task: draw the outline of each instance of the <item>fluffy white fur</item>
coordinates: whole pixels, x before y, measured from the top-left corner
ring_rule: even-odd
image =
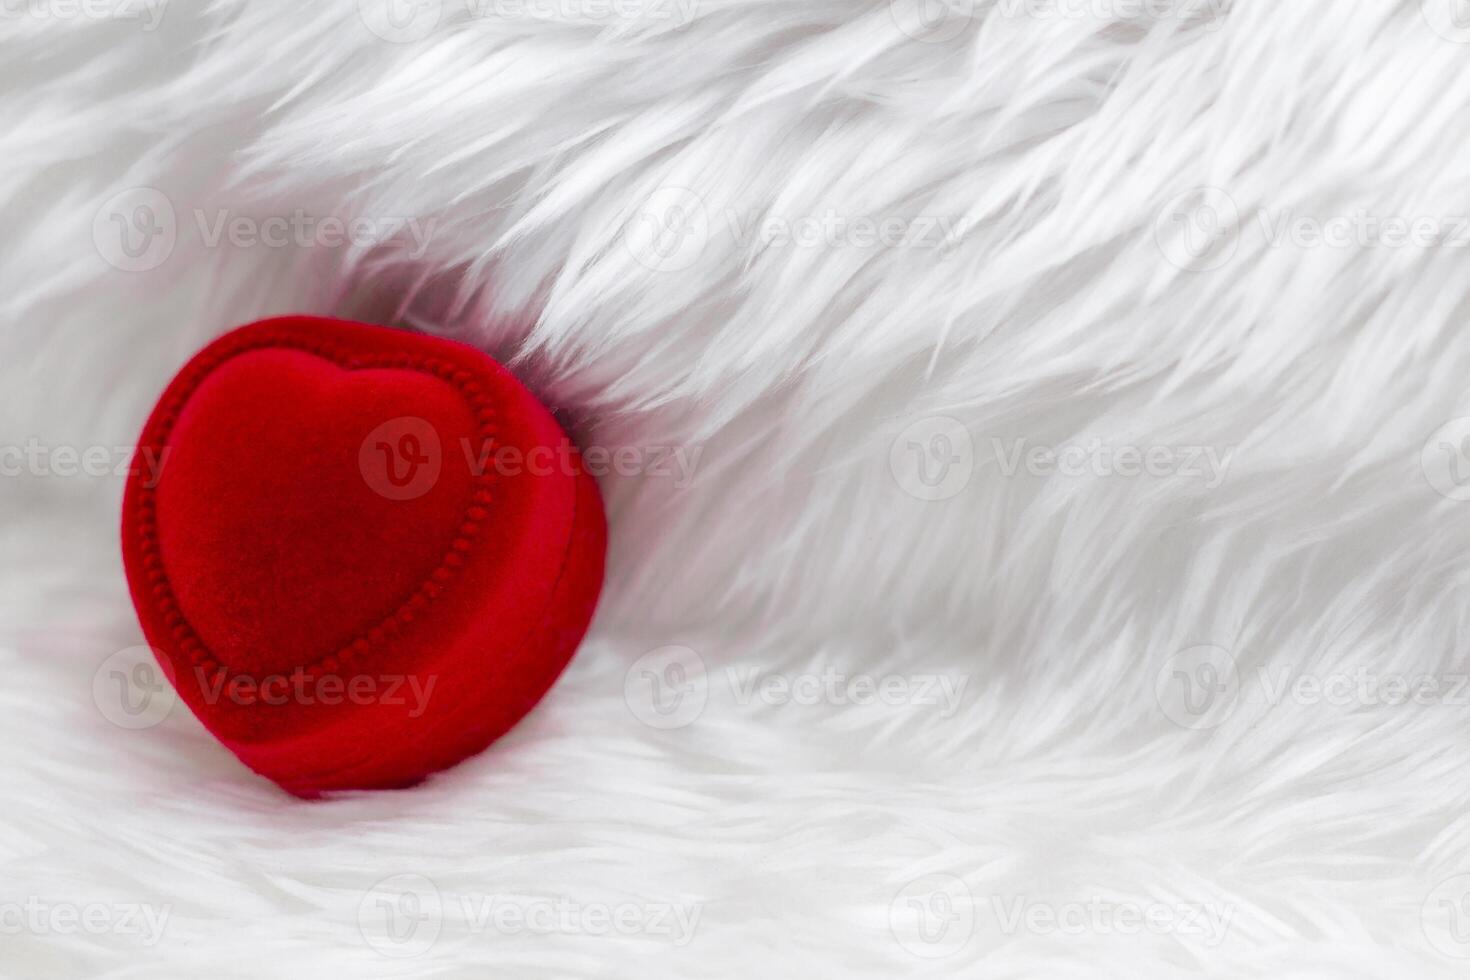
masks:
[[[114,531],[121,480],[35,474],[3,479],[0,907],[168,907],[163,934],[6,925],[0,973],[17,976],[538,976],[1453,977],[1470,970],[1444,926],[1470,861],[1469,694],[1446,691],[1468,667],[1470,506],[1434,491],[1420,457],[1432,432],[1469,411],[1466,250],[1272,237],[1275,220],[1470,215],[1470,51],[1436,0],[1071,4],[1065,13],[998,0],[954,7],[920,40],[907,2],[704,0],[616,14],[585,0],[479,16],[456,0],[417,42],[376,37],[373,2],[172,0],[158,20],[76,15],[61,3],[7,6],[0,42],[0,412],[6,445],[127,446],[170,372],[208,337],[260,316],[299,310],[403,324],[468,339],[513,365],[588,445],[697,449],[693,482],[643,472],[604,481],[614,538],[605,600],[591,637],[547,701],[501,745],[417,790],[305,805],[248,773],[182,710],[141,732],[116,728],[93,699],[94,672],[115,652],[141,642],[122,581]],[[420,220],[428,239],[363,247],[209,245],[194,216],[289,216]],[[783,703],[741,688],[751,674],[937,677],[963,687],[955,711],[924,704]],[[99,256],[93,222],[120,190],[162,191],[178,212],[178,246],[157,269],[124,273]],[[1016,472],[1005,452],[1023,445],[1209,449],[1228,462],[1222,475]],[[638,720],[638,658],[671,644],[691,648],[706,668],[703,714],[663,730]],[[658,931],[477,924],[481,900],[698,915],[686,944]],[[975,470],[958,494],[935,502],[905,493],[900,464],[931,417],[953,419],[974,442]],[[649,203],[672,186],[705,209],[708,239],[692,258],[642,264],[631,246]],[[944,246],[780,241],[779,228],[830,212],[849,219],[933,219],[950,230]],[[1188,728],[1166,692],[1206,643],[1241,680],[1232,711]],[[1200,263],[1181,262],[1175,212],[1199,187],[1239,208],[1240,226]],[[423,949],[371,935],[378,896],[396,901],[428,880],[438,897],[437,938]],[[1310,683],[1362,676],[1431,679],[1443,697],[1312,697]],[[927,944],[904,916],[945,909],[935,889],[958,897],[942,939]],[[1128,929],[1108,914],[1153,908],[1171,927]],[[1178,921],[1191,908],[1228,919],[1222,935]]]

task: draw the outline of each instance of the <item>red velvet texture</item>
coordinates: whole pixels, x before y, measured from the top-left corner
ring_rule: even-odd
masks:
[[[164,461],[156,481],[147,466],[135,466],[124,498],[122,536],[127,579],[144,633],[184,702],[213,734],[251,768],[300,797],[330,790],[403,787],[485,748],[533,708],[565,667],[590,622],[601,585],[606,531],[600,495],[566,436],[547,410],[501,366],[474,348],[441,339],[338,320],[289,316],[233,330],[197,354],[169,384],[144,429],[138,449]]]

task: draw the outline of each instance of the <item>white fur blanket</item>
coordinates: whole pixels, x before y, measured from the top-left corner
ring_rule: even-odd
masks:
[[[1470,655],[1470,392],[1470,8],[1454,0],[477,0],[4,0],[0,9],[0,664],[0,974],[19,977],[1243,977],[1455,977],[1470,971]],[[613,529],[608,588],[591,637],[544,705],[493,750],[415,790],[303,805],[241,768],[182,708],[140,718],[110,685],[145,661],[116,556],[117,466],[162,384],[190,352],[231,325],[290,310],[401,324],[469,339],[508,363],[609,461],[603,484]]]

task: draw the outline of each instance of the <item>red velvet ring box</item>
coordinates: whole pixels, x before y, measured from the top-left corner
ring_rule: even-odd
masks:
[[[124,497],[121,541],[129,585],[145,636],[183,700],[206,727],[250,768],[304,798],[330,790],[405,786],[480,751],[530,711],[562,671],[589,625],[602,581],[606,528],[598,489],[554,417],[505,368],[472,347],[442,339],[338,320],[291,316],[252,324],[225,335],[196,355],[169,384],[143,430],[139,448],[162,466],[135,466]]]

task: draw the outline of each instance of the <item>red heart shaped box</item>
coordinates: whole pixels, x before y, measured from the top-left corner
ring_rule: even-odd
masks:
[[[606,530],[599,491],[553,416],[505,369],[478,350],[454,342],[354,322],[290,316],[253,324],[228,333],[197,354],[169,384],[144,428],[123,503],[123,554],[130,590],[145,635],[182,699],[207,728],[249,767],[303,798],[330,790],[405,786],[481,750],[531,710],[564,668],[591,621],[602,579]]]

